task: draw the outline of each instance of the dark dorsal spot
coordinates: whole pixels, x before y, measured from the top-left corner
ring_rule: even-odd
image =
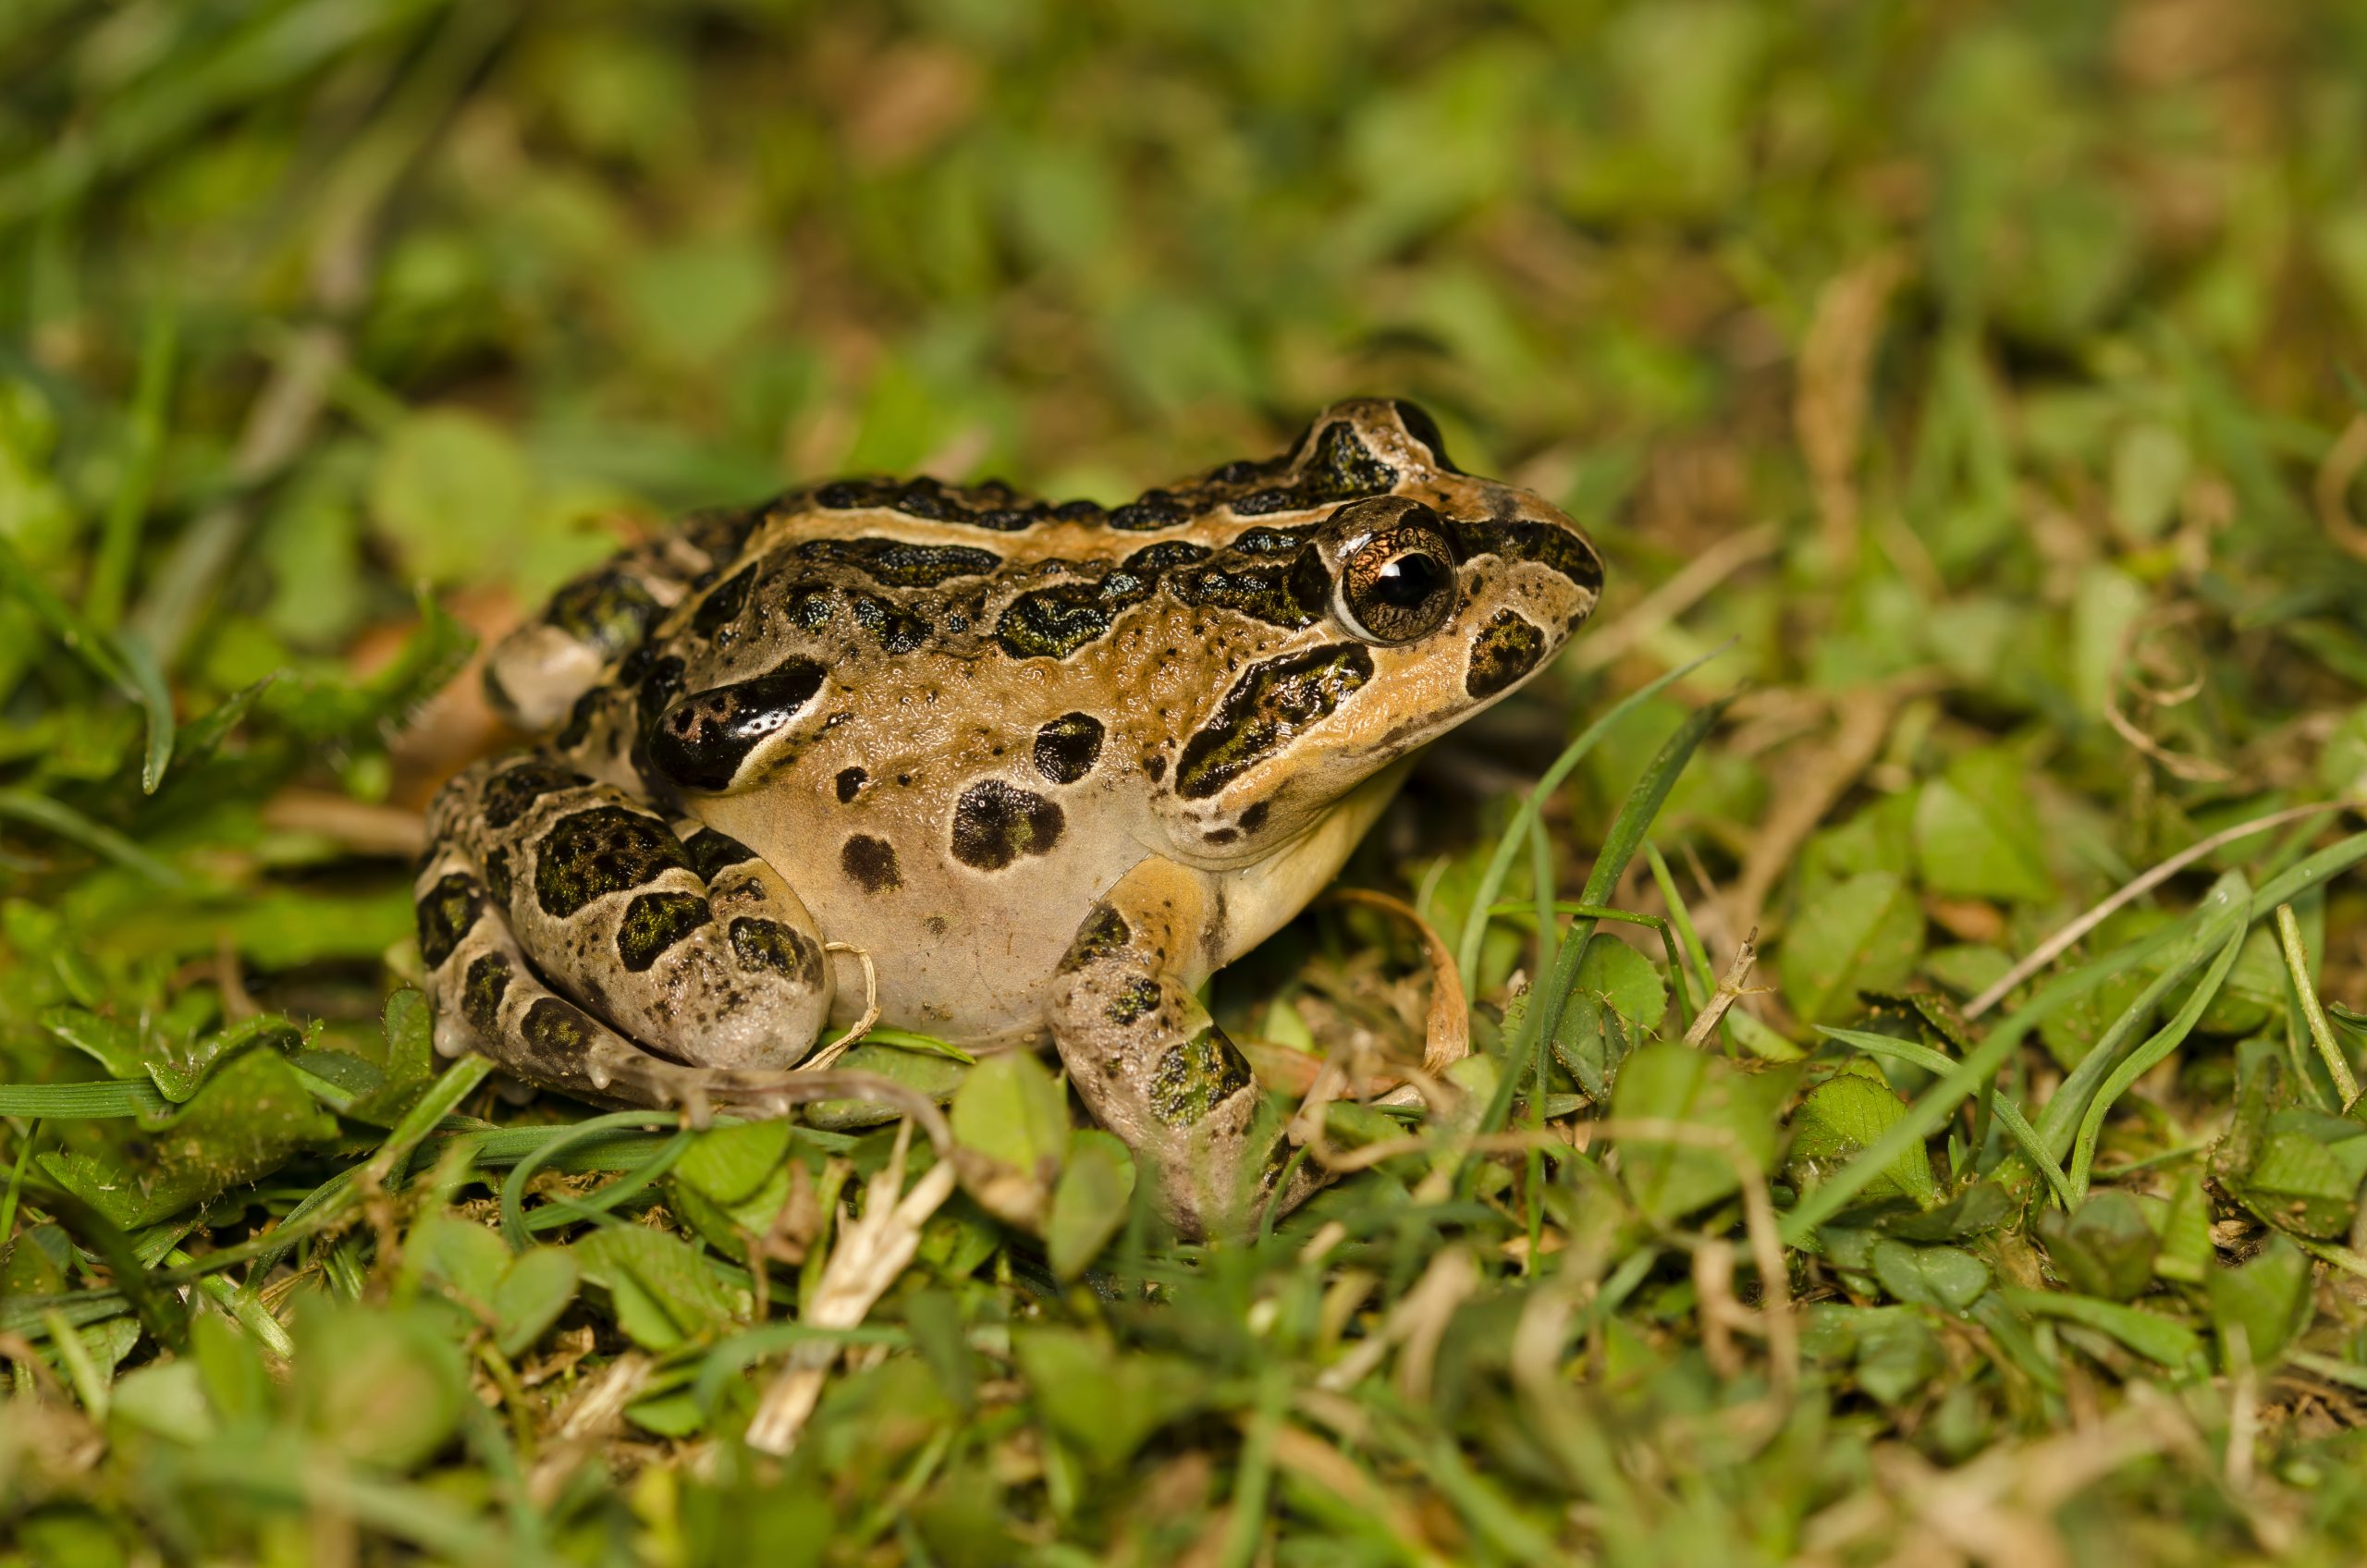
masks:
[[[1147,977],[1134,979],[1122,987],[1105,1010],[1109,1022],[1121,1026],[1129,1026],[1156,1011],[1162,998],[1159,983]]]
[[[567,918],[600,897],[644,887],[669,869],[692,870],[690,860],[672,833],[659,821],[624,806],[595,807],[563,818],[552,826],[536,849],[535,892],[543,911],[557,918]]]
[[[1232,843],[1240,837],[1239,829],[1233,827],[1220,827],[1208,829],[1204,836],[1205,841],[1212,845],[1222,845]]]
[[[591,781],[583,775],[551,762],[537,758],[521,762],[494,776],[484,786],[481,799],[481,815],[487,826],[497,828],[509,827],[526,813],[537,800],[556,792],[586,785]]]
[[[735,574],[707,593],[692,616],[691,628],[701,638],[712,640],[738,620],[746,606],[756,571],[752,565]]]
[[[852,803],[867,781],[867,773],[863,767],[852,766],[842,770],[835,777],[835,796],[840,803]]]
[[[848,594],[854,619],[891,655],[916,652],[926,643],[930,629],[927,621],[875,595],[857,592]]]
[[[1073,973],[1091,964],[1121,954],[1132,940],[1132,930],[1113,905],[1106,902],[1098,903],[1085,919],[1059,967],[1061,973]]]
[[[1023,856],[1042,855],[1055,847],[1064,827],[1064,813],[1055,802],[995,778],[970,785],[956,802],[950,844],[955,859],[983,871],[1000,871]]]
[[[1335,711],[1340,703],[1371,679],[1374,668],[1370,655],[1361,644],[1334,643],[1253,666],[1237,680],[1208,723],[1188,738],[1179,760],[1176,778],[1177,791],[1187,799],[1214,795],[1234,778]]]
[[[692,867],[702,880],[711,884],[718,873],[730,866],[757,859],[755,852],[739,840],[712,828],[702,828],[682,842]]]
[[[1158,783],[1164,779],[1167,770],[1167,761],[1163,755],[1153,755],[1144,760],[1144,770],[1153,783]]]
[[[668,891],[642,894],[628,905],[617,934],[617,949],[626,970],[636,973],[647,972],[668,950],[713,920],[708,900],[694,894]]]
[[[1316,439],[1312,452],[1301,464],[1298,488],[1306,497],[1306,504],[1322,505],[1383,494],[1395,487],[1396,472],[1365,447],[1351,421],[1338,420],[1325,425]]]
[[[1270,802],[1261,801],[1253,803],[1243,811],[1239,818],[1240,827],[1245,833],[1255,833],[1263,827],[1270,812]]]
[[[846,840],[841,852],[842,868],[849,878],[867,892],[877,893],[901,888],[901,882],[894,849],[887,839],[868,835],[854,835]]]
[[[792,657],[765,675],[679,698],[668,706],[650,734],[647,747],[652,763],[670,780],[682,787],[713,791],[727,790],[743,761],[760,742],[786,727],[811,703],[823,683],[825,668],[811,660]]]
[[[1395,398],[1391,405],[1406,435],[1427,448],[1434,466],[1446,472],[1459,473],[1463,472],[1453,464],[1448,455],[1441,432],[1434,420],[1426,410],[1408,400]]]
[[[552,624],[595,649],[605,658],[613,658],[640,644],[661,607],[643,582],[620,570],[611,568],[580,578],[561,588],[550,602],[546,619]]]
[[[511,855],[507,847],[491,851],[484,858],[484,869],[487,888],[492,900],[497,906],[505,910],[509,907],[512,889]]]
[[[601,1027],[578,1009],[555,998],[546,997],[535,1001],[521,1022],[520,1031],[525,1041],[546,1060],[537,1064],[571,1074],[580,1070],[573,1060],[587,1054],[600,1037]]]
[[[1564,576],[1582,589],[1598,593],[1604,578],[1600,559],[1588,544],[1570,528],[1526,520],[1502,522],[1485,520],[1449,519],[1447,526],[1463,559],[1492,554],[1510,561],[1535,561]]]
[[[511,981],[512,970],[509,957],[497,951],[480,955],[466,970],[462,988],[462,1012],[480,1035],[492,1035],[496,1031],[499,1009]]]
[[[742,967],[768,969],[797,982],[806,991],[817,990],[821,985],[823,955],[819,944],[801,931],[783,923],[757,917],[737,917],[728,928],[730,943]]]
[[[1158,1061],[1148,1093],[1154,1112],[1171,1127],[1190,1127],[1251,1083],[1251,1072],[1238,1051],[1221,1032],[1211,1024],[1207,1032],[1171,1047]]]
[[[1090,583],[1064,583],[1017,596],[1002,612],[995,631],[999,644],[1014,657],[1065,658],[1090,643],[1107,634],[1113,622],[1112,611],[1102,600],[1098,587]]]
[[[1207,558],[1212,553],[1208,547],[1181,540],[1171,540],[1150,545],[1127,556],[1121,563],[1118,570],[1145,578],[1152,578],[1180,566],[1189,565]]]
[[[1134,500],[1114,508],[1109,515],[1109,526],[1114,530],[1127,532],[1148,532],[1180,525],[1191,520],[1192,512],[1188,506],[1172,493],[1163,489],[1152,489]]]
[[[1073,712],[1049,721],[1037,732],[1032,753],[1037,771],[1055,784],[1072,784],[1086,776],[1097,764],[1104,740],[1104,727],[1098,719],[1081,712]]]
[[[995,551],[973,546],[925,545],[878,537],[861,537],[852,539],[815,539],[799,545],[796,554],[807,559],[852,564],[883,585],[905,588],[933,588],[956,578],[991,574],[1002,562]]]
[[[1477,631],[1471,644],[1465,683],[1467,693],[1476,698],[1491,697],[1518,682],[1535,668],[1544,651],[1547,641],[1543,631],[1513,610],[1500,610]]]
[[[423,960],[430,970],[442,966],[484,912],[483,893],[474,879],[460,872],[443,876],[418,903],[416,910],[419,945]]]

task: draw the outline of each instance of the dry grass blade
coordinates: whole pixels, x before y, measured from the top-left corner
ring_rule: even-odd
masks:
[[[939,1160],[906,1193],[901,1190],[912,1125],[908,1121],[900,1130],[894,1153],[888,1166],[868,1183],[864,1214],[844,1225],[824,1268],[805,1321],[816,1328],[844,1329],[861,1326],[873,1306],[916,1255],[925,1223],[953,1192],[957,1176],[951,1160]],[[744,1437],[750,1448],[779,1456],[791,1452],[812,1414],[840,1347],[829,1342],[799,1345],[761,1399]]]

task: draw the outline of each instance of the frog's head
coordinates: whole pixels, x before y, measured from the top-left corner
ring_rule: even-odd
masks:
[[[1448,459],[1435,422],[1404,400],[1359,399],[1326,410],[1264,484],[1319,504],[1305,508],[1288,573],[1290,599],[1306,609],[1305,624],[1239,668],[1181,743],[1171,785],[1177,851],[1207,864],[1241,864],[1294,837],[1369,778],[1516,689],[1541,669],[1593,611],[1603,581],[1600,556],[1573,521],[1534,493],[1461,472]]]

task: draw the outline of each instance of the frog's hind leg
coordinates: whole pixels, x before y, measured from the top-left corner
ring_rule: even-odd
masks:
[[[497,1056],[521,1055],[521,1075],[574,1089],[585,1085],[536,1075],[554,1049],[534,1040],[531,1004],[509,1012],[484,996],[508,965],[507,987],[527,981],[568,1010],[591,1015],[642,1050],[697,1067],[789,1068],[808,1054],[828,1013],[833,991],[817,929],[800,899],[767,864],[733,839],[707,829],[678,834],[668,821],[615,787],[591,779],[548,756],[532,753],[481,763],[448,783],[430,814],[431,851],[416,883],[421,946],[442,1029],[471,1028]]]
[[[481,884],[472,906],[462,888],[434,916],[423,912],[423,926],[457,934],[427,974],[438,1051],[453,1057],[478,1048],[516,1077],[595,1103],[681,1110],[688,1122],[703,1126],[714,1109],[775,1117],[795,1106],[828,1099],[866,1099],[886,1103],[913,1117],[941,1149],[950,1147],[950,1133],[938,1106],[910,1089],[873,1073],[696,1066],[668,1060],[642,1047],[545,985],[506,924],[484,908]],[[473,872],[456,849],[440,848],[430,868],[435,889],[473,880]]]
[[[1255,1219],[1257,1206],[1272,1198],[1287,1208],[1312,1191],[1313,1179],[1296,1180],[1278,1197],[1274,1189],[1290,1152],[1244,1057],[1194,998],[1191,983],[1205,973],[1206,890],[1198,876],[1170,862],[1153,860],[1124,876],[1083,924],[1052,986],[1048,1020],[1073,1085],[1098,1121],[1158,1166],[1160,1202],[1171,1219],[1191,1234],[1223,1231]]]

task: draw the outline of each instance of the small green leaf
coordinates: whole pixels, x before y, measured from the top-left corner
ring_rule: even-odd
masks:
[[[1942,896],[2043,902],[2054,891],[2044,860],[2042,835],[2023,778],[2024,765],[2012,752],[1994,748],[1966,753],[1952,762],[1944,778],[1928,781],[1919,792],[1913,825],[1919,876],[1925,886]]]
[[[1891,989],[1906,982],[1923,946],[1924,918],[1905,880],[1887,872],[1859,873],[1833,886],[1800,913],[1785,937],[1778,967],[1784,994],[1797,1013],[1809,1022],[1829,1022],[1853,1012],[1858,991]]]
[[[954,1097],[950,1116],[956,1139],[966,1146],[1010,1165],[1027,1176],[1049,1180],[1066,1151],[1070,1131],[1066,1102],[1059,1083],[1036,1056],[1024,1050],[1012,1050],[987,1058],[973,1069]]]
[[[2267,1132],[2249,1169],[2226,1179],[2228,1190],[2263,1220],[2280,1229],[2320,1240],[2348,1235],[2356,1208],[2357,1180],[2324,1144],[2300,1131],[2277,1129]]]
[[[697,1134],[671,1170],[671,1177],[693,1187],[711,1202],[728,1208],[742,1202],[759,1191],[788,1155],[792,1129],[787,1121],[773,1119],[714,1126]]]
[[[2008,1305],[2028,1315],[2059,1317],[2105,1333],[2138,1354],[2178,1372],[2200,1371],[2205,1366],[2200,1336],[2189,1326],[2149,1311],[2087,1295],[2013,1288],[2001,1291]]]
[[[1893,1409],[1922,1398],[1946,1369],[1946,1354],[1940,1338],[1925,1321],[1895,1309],[1885,1309],[1858,1329],[1855,1366],[1858,1380],[1868,1395]]]
[[[440,1316],[398,1308],[334,1306],[315,1302],[297,1318],[294,1392],[313,1440],[328,1451],[360,1464],[401,1472],[414,1467],[433,1455],[456,1431],[468,1396],[463,1361]]]
[[[570,1250],[581,1267],[583,1278],[609,1292],[620,1328],[637,1343],[653,1352],[668,1352],[729,1325],[739,1307],[706,1265],[699,1250],[671,1235],[642,1225],[603,1227],[573,1243]]]
[[[1724,1133],[1738,1154],[1763,1172],[1772,1170],[1779,1134],[1780,1109],[1796,1074],[1784,1069],[1748,1073],[1726,1060],[1673,1042],[1643,1046],[1629,1058],[1613,1094],[1613,1115],[1622,1121],[1666,1121]],[[1734,1158],[1712,1148],[1637,1138],[1625,1142],[1620,1151],[1622,1177],[1640,1207],[1658,1221],[1669,1222],[1732,1194],[1740,1182]]]
[[[1792,1118],[1793,1139],[1786,1167],[1795,1185],[1803,1191],[1817,1184],[1827,1172],[1849,1161],[1904,1117],[1905,1109],[1877,1063],[1858,1059],[1850,1062],[1808,1094]],[[1863,1189],[1867,1196],[1902,1196],[1927,1209],[1938,1205],[1942,1194],[1922,1148],[1907,1148]]]
[[[2244,1335],[2251,1366],[2263,1370],[2273,1366],[2310,1317],[2313,1305],[2311,1260],[2293,1242],[2282,1235],[2274,1235],[2265,1248],[2240,1268],[2214,1268],[2205,1282],[2213,1325],[2219,1340],[2219,1360],[2224,1370],[2235,1366],[2231,1341],[2238,1329]]]
[[[1667,1005],[1668,985],[1657,965],[1625,942],[1603,938],[1589,943],[1577,970],[1576,991],[1599,997],[1637,1032],[1657,1031]]]
[[[1115,1471],[1157,1429],[1201,1406],[1213,1390],[1204,1369],[1181,1358],[1133,1349],[1122,1355],[1098,1338],[1062,1327],[1014,1327],[1011,1334],[1012,1352],[1047,1426],[1101,1472]]]
[[[2167,1202],[2162,1218],[2161,1246],[2154,1261],[2154,1270],[2161,1278],[2189,1284],[2201,1284],[2212,1266],[2214,1251],[2210,1234],[2211,1210],[2199,1171],[2188,1170]]]
[[[573,1300],[582,1276],[578,1262],[569,1250],[551,1246],[535,1246],[513,1258],[489,1300],[497,1325],[497,1343],[505,1355],[516,1357],[533,1345]]]
[[[1055,1276],[1065,1282],[1082,1273],[1125,1221],[1135,1181],[1135,1168],[1125,1144],[1107,1132],[1080,1129],[1071,1134],[1066,1161],[1054,1190],[1046,1232],[1049,1259]]]
[[[388,1082],[396,1085],[424,1081],[433,1075],[435,1067],[431,1014],[424,994],[413,987],[404,986],[388,995],[384,1011],[383,1027],[386,1048],[386,1067]]]
[[[1986,1265],[1969,1253],[1951,1246],[1910,1246],[1885,1237],[1874,1243],[1870,1258],[1871,1272],[1886,1291],[1897,1300],[1958,1314],[1969,1308],[1988,1288],[1991,1274]]]
[[[919,1046],[909,1047],[868,1039],[846,1050],[836,1064],[840,1070],[877,1073],[941,1103],[952,1096],[969,1072],[966,1062]],[[874,1100],[828,1100],[806,1107],[803,1119],[808,1125],[829,1131],[851,1131],[888,1124],[904,1114],[898,1108]]]
[[[2051,1208],[2041,1218],[2039,1230],[2056,1271],[2074,1292],[2112,1302],[2130,1302],[2150,1286],[2160,1243],[2138,1201],[2124,1192],[2109,1189],[2092,1194],[2072,1216]]]

